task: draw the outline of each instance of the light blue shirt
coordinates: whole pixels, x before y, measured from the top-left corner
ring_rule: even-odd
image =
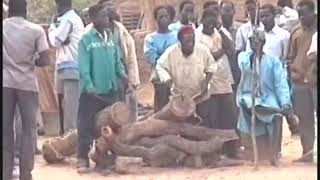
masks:
[[[168,47],[178,42],[177,36],[175,32],[171,31],[168,33],[162,33],[154,32],[146,36],[144,42],[144,54],[147,59],[151,65],[152,64],[154,67],[156,64],[156,62],[158,59],[164,52]]]
[[[279,58],[265,54],[264,54],[261,61],[260,66],[260,97],[256,98],[255,105],[260,105],[264,107],[275,108],[280,110],[284,105],[288,105],[292,106],[291,103],[289,87],[287,82],[286,75],[281,62]],[[252,108],[252,94],[251,96],[252,88],[252,70],[250,66],[250,57],[253,51],[241,52],[238,57],[239,63],[239,67],[241,71],[241,78],[238,89],[236,98],[238,107],[240,107],[240,113],[239,117],[238,126],[239,130],[245,133],[250,133],[250,126],[247,122],[251,120],[244,117],[242,109],[240,104],[246,104],[247,108]],[[264,123],[271,124],[275,114],[259,115],[257,115],[261,126],[257,122],[256,131],[257,135],[261,135],[265,133],[265,128]]]

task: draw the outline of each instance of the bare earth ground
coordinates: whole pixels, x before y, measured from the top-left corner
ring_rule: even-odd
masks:
[[[103,176],[94,172],[84,175],[77,174],[75,166],[76,161],[74,158],[68,159],[65,163],[57,165],[48,165],[42,158],[42,156],[37,156],[33,173],[35,180],[54,180],[58,179],[63,180],[113,180],[117,179],[126,180],[224,180],[279,180],[283,180],[287,179],[294,180],[313,180],[317,179],[317,167],[316,163],[307,165],[305,164],[293,164],[291,161],[301,156],[301,146],[299,137],[291,137],[286,123],[284,123],[284,131],[282,159],[281,158],[282,166],[279,168],[272,167],[266,162],[261,162],[258,171],[254,171],[250,162],[243,166],[232,167],[211,169],[172,168],[161,168],[139,167],[130,167],[129,171],[133,173],[125,175],[112,174],[108,176]],[[153,94],[152,89],[152,85],[148,84],[138,93],[140,101],[144,104],[152,104],[152,98]],[[40,143],[47,137],[41,137]]]

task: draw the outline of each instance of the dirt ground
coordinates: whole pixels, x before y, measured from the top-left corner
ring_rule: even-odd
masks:
[[[42,156],[37,156],[33,173],[35,180],[57,180],[55,179],[65,180],[73,179],[74,180],[113,180],[117,179],[126,180],[224,180],[261,180],[259,179],[268,180],[283,180],[287,179],[294,180],[313,180],[317,179],[317,163],[309,164],[293,164],[291,161],[301,156],[301,146],[299,137],[291,137],[291,136],[286,123],[284,123],[284,129],[282,154],[282,158],[281,160],[282,164],[280,168],[271,167],[268,162],[261,162],[258,171],[254,171],[251,163],[249,162],[242,166],[231,167],[210,169],[175,168],[161,168],[139,167],[132,166],[127,170],[131,173],[124,175],[112,174],[107,176],[103,176],[95,172],[89,174],[81,175],[77,174],[76,169],[75,160],[74,158],[68,159],[65,163],[57,165],[48,165],[42,158]],[[139,100],[144,104],[152,104],[152,85],[146,84],[140,91],[138,94]],[[40,137],[40,146],[43,141],[47,137]],[[318,152],[316,148],[314,152]],[[314,159],[317,159],[316,154]]]

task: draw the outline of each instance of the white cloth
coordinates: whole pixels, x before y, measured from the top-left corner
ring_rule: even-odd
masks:
[[[178,22],[173,23],[168,26],[168,29],[171,31],[179,32],[180,28],[184,27],[185,26],[187,25],[182,24],[181,21],[176,21]],[[192,26],[195,31],[196,27],[193,23],[192,23],[190,23],[188,24]]]
[[[275,19],[276,24],[280,27],[281,27],[290,32],[299,24],[299,16],[297,11],[286,6],[282,8],[282,13],[277,15]]]
[[[221,26],[220,30],[223,31],[223,32],[228,38],[232,40],[232,35],[231,34],[225,27]],[[195,31],[196,33],[200,33],[199,32],[201,33],[203,30],[203,24],[200,24]]]
[[[252,35],[253,30],[253,26],[251,22],[252,21],[248,21],[248,22],[240,26],[237,32],[236,37],[236,43],[235,50],[238,51],[242,51],[251,50],[250,43],[249,44],[249,39],[250,35]],[[259,27],[256,29],[263,31],[264,27],[262,23],[260,21]]]
[[[268,32],[265,31],[265,35],[266,41],[265,45],[263,46],[263,50],[266,54],[277,57],[278,58],[282,61],[286,61],[289,45],[290,33],[284,29],[279,27],[280,26],[275,25],[273,29]]]
[[[73,10],[70,10],[56,20],[58,21],[58,24],[57,28],[55,24],[51,24],[49,30],[49,40],[52,46],[56,47],[57,48],[56,59],[56,64],[58,64],[65,61],[77,61],[78,49],[78,44],[84,32],[84,26],[82,21],[79,15]],[[63,42],[69,37],[70,42],[68,45],[64,45]]]
[[[312,37],[312,39],[310,47],[307,53],[308,57],[311,53],[317,53],[317,33],[316,31]]]

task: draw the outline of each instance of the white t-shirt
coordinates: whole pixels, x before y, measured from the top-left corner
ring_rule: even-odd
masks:
[[[310,47],[307,53],[307,55],[310,55],[312,53],[317,53],[317,33],[316,31],[312,37],[312,39]]]

